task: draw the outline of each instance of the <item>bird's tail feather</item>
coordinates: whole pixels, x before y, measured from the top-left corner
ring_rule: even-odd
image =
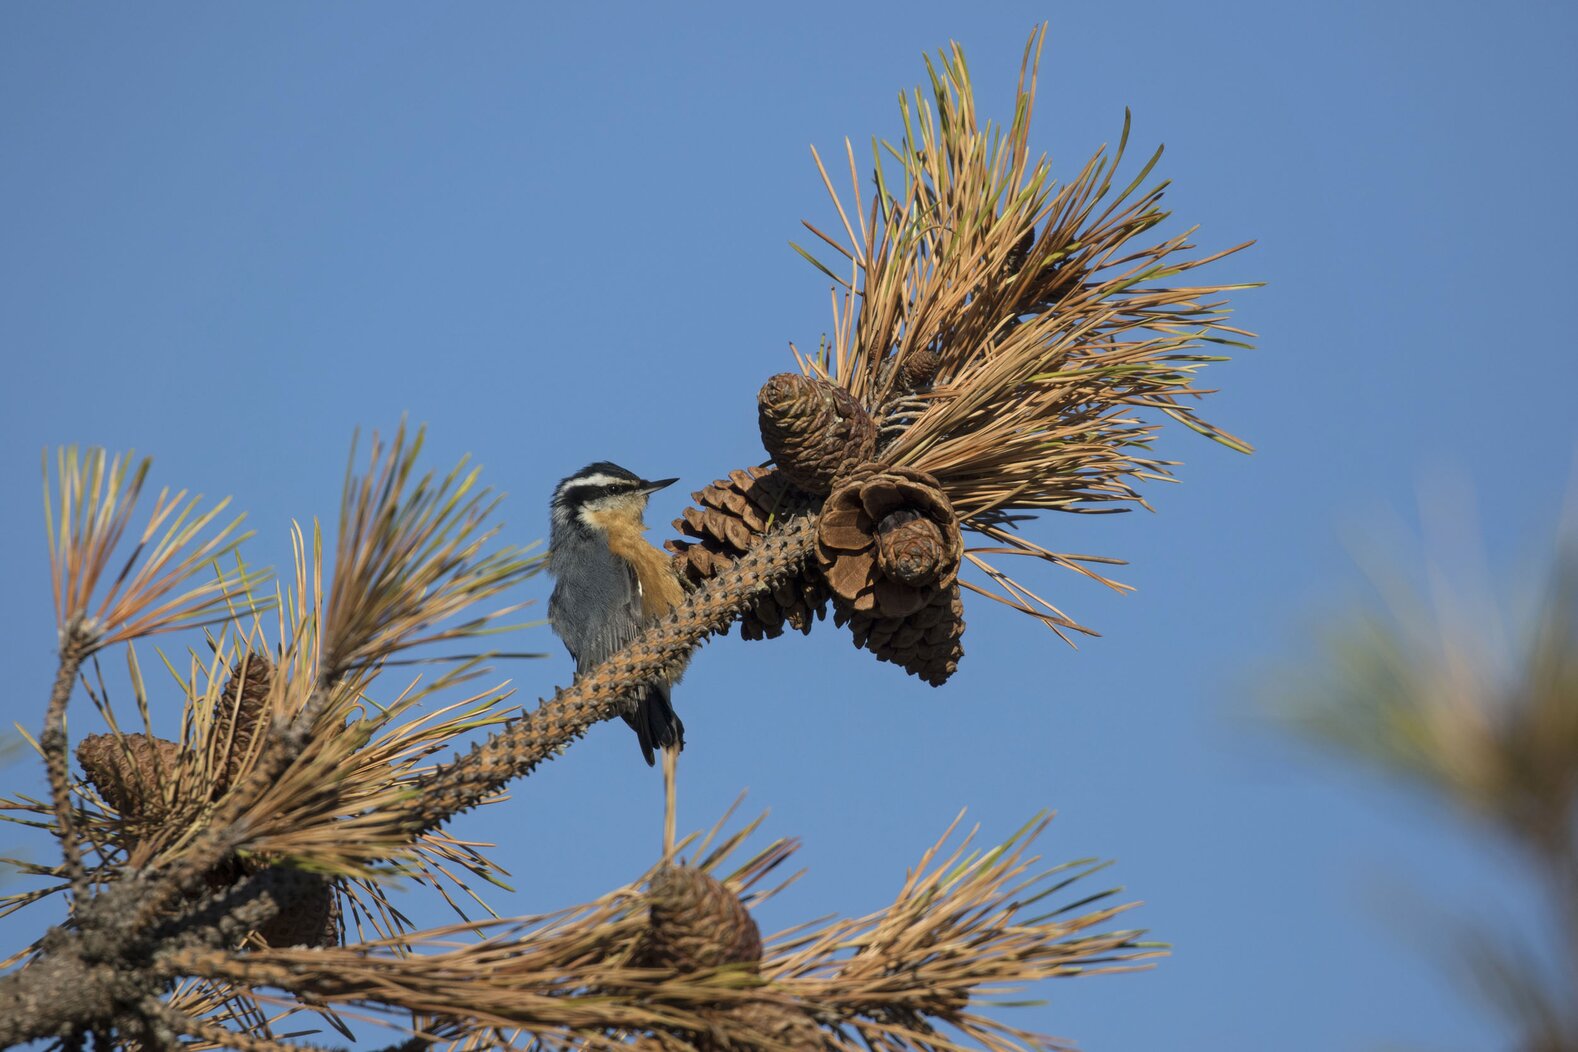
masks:
[[[684,725],[671,705],[668,685],[653,685],[643,691],[639,697],[635,711],[624,716],[626,722],[636,731],[643,756],[649,766],[655,766],[655,749],[672,747],[682,751],[684,743]]]

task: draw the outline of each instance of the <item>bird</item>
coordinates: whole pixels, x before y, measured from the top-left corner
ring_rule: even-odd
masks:
[[[612,462],[598,461],[559,481],[550,501],[551,529],[547,567],[555,582],[548,609],[550,623],[576,663],[577,678],[631,642],[647,624],[663,616],[683,599],[685,589],[668,556],[645,540],[644,512],[650,495],[674,483],[678,478],[647,480]],[[645,763],[654,766],[654,749],[679,751],[684,746],[684,726],[670,702],[670,681],[657,681],[642,688],[622,716],[636,732]]]

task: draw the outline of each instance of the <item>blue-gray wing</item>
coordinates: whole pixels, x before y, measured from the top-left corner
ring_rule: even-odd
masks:
[[[561,574],[549,602],[549,620],[576,662],[578,674],[583,674],[634,639],[641,627],[641,600],[638,582],[633,567],[598,546],[588,544],[576,549],[574,570]]]
[[[632,566],[604,551],[596,551],[580,564],[586,573],[560,577],[549,603],[549,619],[576,662],[579,677],[634,640],[643,626],[642,596],[638,579]],[[655,748],[684,747],[683,724],[672,708],[668,683],[653,683],[636,694],[635,704],[623,714],[625,721],[636,731],[644,759],[653,766]]]

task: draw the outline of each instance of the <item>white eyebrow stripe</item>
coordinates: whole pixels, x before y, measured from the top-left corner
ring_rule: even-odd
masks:
[[[640,486],[639,480],[602,473],[597,473],[592,475],[564,480],[555,494],[560,497],[580,489],[591,489],[608,486],[627,487],[633,490]]]
[[[604,473],[598,473],[592,475],[571,479],[570,488],[582,486],[602,486],[617,483],[633,484],[632,480],[609,475]]]

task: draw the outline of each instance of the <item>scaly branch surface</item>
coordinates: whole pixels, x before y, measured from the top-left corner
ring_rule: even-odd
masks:
[[[40,740],[57,828],[64,874],[69,881],[74,898],[81,900],[88,892],[87,876],[82,857],[82,847],[75,823],[70,788],[70,770],[65,716],[68,701],[85,655],[85,648],[74,627],[67,632],[60,649],[57,673],[46,712],[44,730]]]

